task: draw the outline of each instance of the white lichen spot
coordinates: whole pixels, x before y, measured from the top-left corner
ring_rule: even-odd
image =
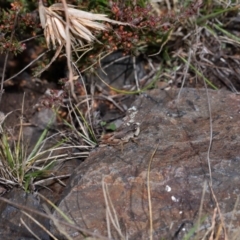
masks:
[[[179,198],[178,200],[175,196],[173,196],[171,197],[172,201],[177,202],[179,202]]]
[[[171,191],[171,187],[167,185],[166,185],[165,189],[168,193],[169,192]]]
[[[137,114],[137,112],[133,112],[129,115],[130,118],[129,122],[134,122],[136,114]]]
[[[129,122],[130,123],[134,123],[134,119],[130,119]]]
[[[132,107],[127,110],[129,111],[136,111],[138,109],[134,106],[132,106]]]

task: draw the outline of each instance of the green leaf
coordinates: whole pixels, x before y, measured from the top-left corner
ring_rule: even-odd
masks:
[[[107,123],[105,121],[101,121],[100,124],[101,128],[102,127],[106,126]]]
[[[115,131],[117,127],[116,126],[114,123],[110,123],[110,124],[106,126],[107,131],[108,130]]]

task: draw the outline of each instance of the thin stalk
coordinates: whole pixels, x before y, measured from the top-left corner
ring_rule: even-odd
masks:
[[[190,68],[195,71],[195,72],[198,76],[202,77],[207,84],[215,90],[218,90],[218,88],[213,84],[199,71],[191,64],[189,64]],[[181,57],[180,58],[183,62],[187,64],[188,62],[187,60]]]
[[[159,143],[154,150],[152,154],[148,165],[147,180],[147,191],[148,195],[149,211],[149,216],[150,228],[149,239],[152,240],[153,240],[153,221],[152,206],[151,197],[150,180],[150,176],[151,164],[153,160],[153,156],[154,157],[159,146]]]

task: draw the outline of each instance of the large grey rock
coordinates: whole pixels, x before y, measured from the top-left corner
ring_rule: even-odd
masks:
[[[110,196],[118,217],[122,234],[127,235],[129,239],[149,239],[149,204],[147,190],[147,183],[148,165],[152,154],[156,151],[151,164],[150,177],[151,199],[153,215],[153,239],[181,239],[201,219],[197,232],[198,236],[203,236],[211,226],[212,222],[213,211],[216,205],[208,184],[203,195],[203,188],[205,181],[209,182],[208,151],[210,139],[210,124],[207,95],[205,90],[183,89],[180,99],[176,102],[177,91],[173,90],[168,91],[154,90],[145,95],[140,96],[134,104],[138,112],[134,117],[135,121],[140,123],[141,132],[135,141],[127,143],[123,146],[100,148],[93,151],[88,159],[76,169],[72,177],[71,182],[58,206],[71,219],[81,228],[107,236],[106,205],[103,194],[102,183],[103,179],[107,185]],[[226,91],[209,91],[209,99],[211,107],[213,140],[209,155],[210,159],[213,188],[230,237],[239,229],[240,219],[238,204],[234,207],[239,195],[240,165],[240,96]],[[83,239],[82,235],[75,230],[61,226],[75,239]],[[113,239],[121,239],[112,226],[112,235]],[[62,219],[58,213],[54,212],[55,217]],[[219,226],[219,214],[215,219]],[[52,231],[56,233],[56,229],[52,225]]]
[[[26,228],[23,223],[24,222],[32,232],[42,240],[48,240],[50,239],[47,233],[31,219],[23,213],[24,210],[19,209],[5,202],[0,201],[0,212],[1,216],[0,221],[0,239],[9,240],[32,240],[36,239]],[[26,207],[30,209],[29,211],[24,211],[32,217],[46,229],[49,229],[49,220],[38,215],[32,212],[31,210],[36,211],[43,212],[43,209],[41,205],[39,200],[34,195],[26,193],[21,189],[14,188],[12,191],[4,195],[4,197],[17,204],[20,206]]]

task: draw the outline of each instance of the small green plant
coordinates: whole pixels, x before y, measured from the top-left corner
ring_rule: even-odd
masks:
[[[52,158],[45,157],[45,161],[43,156],[52,151],[62,144],[61,142],[51,148],[47,150],[43,149],[48,131],[47,129],[44,130],[36,144],[28,154],[28,149],[23,140],[22,131],[22,126],[17,139],[3,131],[0,140],[0,177],[1,183],[5,185],[8,189],[14,186],[19,186],[25,189],[25,191],[29,191],[30,187],[34,187],[34,181],[40,178],[44,178],[49,175],[49,173],[54,165],[56,157]]]

